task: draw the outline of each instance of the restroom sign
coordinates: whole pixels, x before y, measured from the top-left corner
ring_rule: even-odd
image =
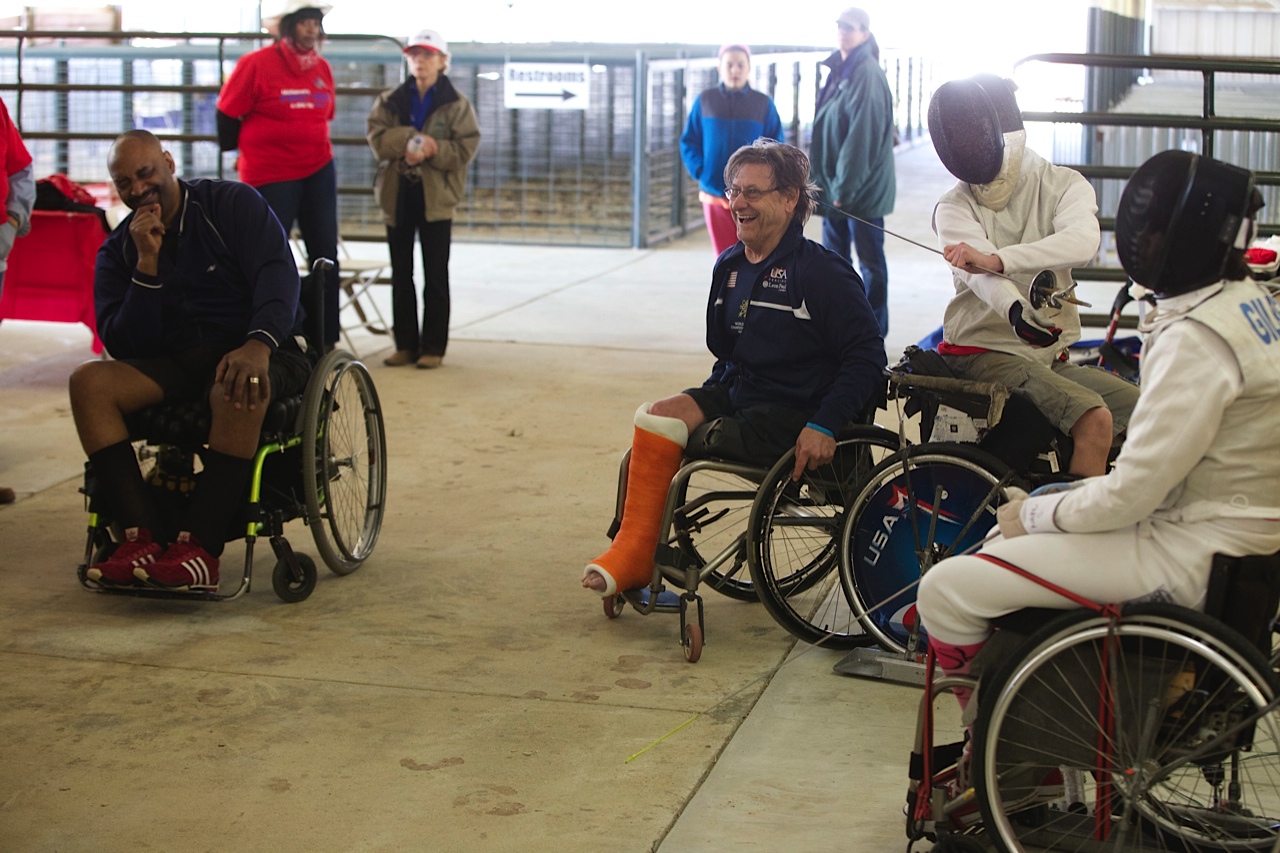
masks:
[[[509,109],[587,110],[589,103],[589,88],[591,69],[588,64],[554,63],[509,63],[504,64],[504,106]]]

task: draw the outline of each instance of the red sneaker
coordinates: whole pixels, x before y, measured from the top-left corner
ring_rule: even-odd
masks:
[[[132,586],[138,582],[134,573],[135,569],[154,563],[162,550],[159,544],[152,542],[150,531],[144,528],[126,528],[125,539],[107,559],[89,568],[85,576],[106,586]]]
[[[153,586],[174,590],[213,591],[217,589],[219,581],[218,572],[219,560],[211,555],[188,532],[181,532],[176,541],[167,548],[162,555],[149,564],[136,567],[134,571],[135,577]]]

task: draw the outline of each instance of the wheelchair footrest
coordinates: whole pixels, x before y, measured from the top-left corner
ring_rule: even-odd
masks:
[[[840,674],[861,677],[874,678],[914,686],[923,687],[926,682],[927,668],[923,662],[905,658],[900,654],[872,648],[857,648],[833,666],[833,670]]]

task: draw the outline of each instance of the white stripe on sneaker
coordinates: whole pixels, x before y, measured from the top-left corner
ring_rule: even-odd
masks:
[[[209,574],[204,560],[200,556],[193,559],[183,562],[182,565],[188,572],[192,580],[192,585],[205,586],[209,586]]]

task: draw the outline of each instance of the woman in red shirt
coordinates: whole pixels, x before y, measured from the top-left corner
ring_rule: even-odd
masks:
[[[335,113],[334,87],[331,67],[318,52],[324,38],[322,19],[331,7],[311,4],[310,0],[289,0],[278,23],[277,42],[241,57],[222,89],[217,105],[220,148],[224,150],[240,149],[236,167],[242,181],[258,189],[288,233],[297,222],[309,262],[319,257],[336,260],[338,235],[336,175],[328,126]],[[326,277],[325,342],[331,349],[338,339],[338,272],[335,267]]]

